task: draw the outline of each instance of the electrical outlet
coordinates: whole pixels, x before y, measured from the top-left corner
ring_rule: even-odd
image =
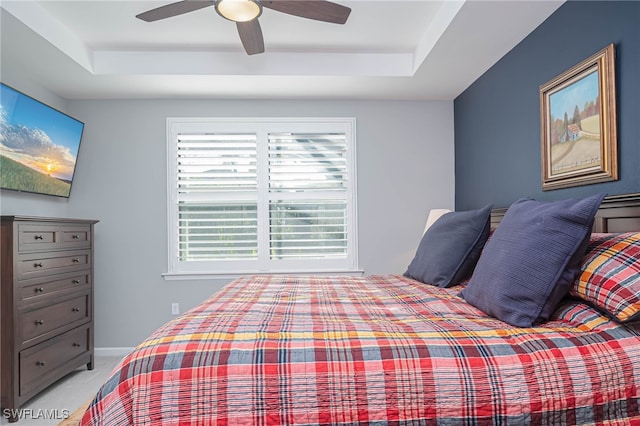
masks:
[[[179,303],[172,303],[171,306],[171,313],[174,315],[180,314]]]

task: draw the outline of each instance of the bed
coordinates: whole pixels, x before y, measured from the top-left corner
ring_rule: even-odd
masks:
[[[545,320],[528,327],[516,326],[490,315],[465,299],[464,292],[474,284],[475,274],[447,287],[433,286],[404,275],[374,275],[361,277],[249,276],[237,279],[193,309],[161,327],[123,359],[97,393],[80,423],[87,425],[332,424],[488,424],[633,424],[640,421],[640,325],[638,321],[640,280],[640,194],[605,198],[589,224],[588,246],[579,261],[580,273]],[[483,249],[477,268],[508,215],[509,211],[493,209],[490,220],[495,230]]]

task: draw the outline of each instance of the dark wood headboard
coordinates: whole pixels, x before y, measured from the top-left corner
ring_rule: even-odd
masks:
[[[596,215],[593,227],[593,232],[619,232],[640,231],[640,193],[635,193],[631,194],[627,194],[608,196],[604,199]],[[491,224],[492,228],[497,227],[508,208],[497,208],[492,210],[491,217]]]

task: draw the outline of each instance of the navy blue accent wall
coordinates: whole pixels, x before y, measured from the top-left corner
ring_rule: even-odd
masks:
[[[519,198],[528,196],[541,200],[552,200],[590,195],[599,192],[605,192],[610,195],[635,192],[640,192],[640,1],[569,1],[563,5],[533,32],[454,100],[455,128],[455,197],[457,210],[475,209],[491,203],[498,207],[506,207]],[[619,168],[619,181],[546,191],[541,190],[541,160],[539,86],[543,84],[610,44],[615,43]]]

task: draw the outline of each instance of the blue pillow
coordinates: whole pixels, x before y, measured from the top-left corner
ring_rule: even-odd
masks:
[[[529,327],[547,320],[563,297],[567,294],[580,269],[580,263],[586,251],[595,215],[605,194],[600,194],[591,197],[550,202],[541,202],[530,199],[521,199],[512,204],[485,247],[468,285],[460,294],[468,302],[486,313],[514,326]]]
[[[491,205],[481,209],[461,212],[452,212],[444,214],[429,227],[423,236],[415,255],[404,275],[408,277],[424,283],[436,285],[440,287],[448,287],[458,284],[471,274],[489,234]]]

